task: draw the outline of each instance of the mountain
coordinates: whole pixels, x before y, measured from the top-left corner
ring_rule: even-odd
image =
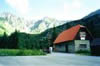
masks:
[[[39,20],[33,24],[35,25],[31,27],[32,32],[38,34],[36,33],[40,33],[50,28],[56,27],[61,25],[69,21],[60,21],[53,18],[46,17],[41,20]]]
[[[10,13],[2,13],[2,14],[0,14],[0,22],[1,24],[0,24],[0,27],[2,27],[2,28],[0,28],[0,29],[2,29],[4,32],[6,32],[7,34],[10,34],[16,30],[21,31],[21,32],[29,32],[30,30],[28,28],[30,27],[28,26],[28,21],[25,20],[25,19],[18,17]],[[2,29],[3,27],[5,30]],[[6,31],[7,30],[7,31]],[[3,32],[2,32],[3,33]]]
[[[95,15],[100,15],[100,9],[97,10],[91,13],[84,17],[85,19],[91,17]]]
[[[27,33],[32,34],[39,34],[43,32],[46,33],[44,32],[48,33],[48,30],[50,31],[52,31],[48,29],[52,29],[52,28],[56,27],[57,34],[58,34],[62,31],[71,27],[75,25],[80,24],[87,26],[92,33],[95,32],[97,32],[97,33],[94,34],[97,34],[98,33],[99,29],[100,29],[100,23],[99,25],[100,21],[100,9],[97,10],[91,13],[87,16],[86,16],[83,18],[79,20],[71,21],[63,21],[57,20],[53,18],[47,17],[42,18],[44,19],[36,20],[27,20],[23,18],[17,16],[10,13],[4,13],[0,14],[0,34],[3,34],[5,32],[8,34],[10,34],[16,30],[18,30],[18,31]],[[95,28],[92,28],[93,27]]]
[[[85,20],[84,18],[79,21],[84,22],[87,27],[91,32],[95,39],[96,38],[100,38],[100,9],[97,10],[91,13],[87,16],[86,16]]]
[[[53,18],[46,17],[40,20],[27,20],[23,18],[17,16],[10,13],[4,13],[0,14],[0,34],[3,34],[5,32],[8,34],[10,34],[16,30],[18,30],[18,31],[32,34],[39,34],[44,31],[50,28],[58,26],[63,24],[67,22],[68,21],[60,21]]]

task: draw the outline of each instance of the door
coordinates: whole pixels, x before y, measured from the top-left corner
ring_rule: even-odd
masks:
[[[69,53],[68,52],[68,45],[69,44],[65,45],[65,49],[66,47],[65,52]]]
[[[75,45],[73,44],[69,44],[68,47],[68,52],[70,53],[74,53],[75,51]]]

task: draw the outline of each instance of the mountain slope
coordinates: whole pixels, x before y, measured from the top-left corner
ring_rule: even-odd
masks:
[[[1,22],[0,26],[5,29],[4,32],[7,32],[5,33],[10,34],[15,31],[15,29],[19,31],[26,31],[25,26],[26,28],[25,23],[26,22],[22,19],[21,19],[18,17],[14,15],[8,13],[4,13],[0,15],[0,24]],[[0,27],[0,29],[1,29],[1,28]],[[6,30],[8,31],[5,31]]]
[[[91,13],[84,17],[84,19],[91,17],[95,15],[100,15],[100,9],[97,10]]]
[[[33,27],[31,27],[32,32],[35,33],[40,33],[50,28],[56,27],[65,23],[69,21],[59,21],[55,19],[46,17],[45,18],[36,22],[35,22]]]
[[[63,24],[67,22],[68,21],[60,21],[52,18],[46,17],[40,20],[34,21],[36,20],[26,20],[22,18],[16,16],[10,13],[4,13],[0,14],[0,32],[2,35],[5,31],[7,34],[10,34],[16,30],[18,30],[18,31],[32,34],[39,34],[44,31],[55,26],[58,26]]]

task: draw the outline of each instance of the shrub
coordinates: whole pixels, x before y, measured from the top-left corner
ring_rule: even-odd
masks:
[[[41,50],[31,50],[19,49],[0,49],[0,56],[28,56],[41,55],[45,55],[45,53]]]
[[[87,50],[80,50],[76,52],[77,54],[86,55],[91,55],[91,52]]]

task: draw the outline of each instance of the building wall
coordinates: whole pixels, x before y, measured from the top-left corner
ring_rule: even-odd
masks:
[[[90,41],[88,40],[76,40],[74,41],[75,45],[75,52],[81,50],[85,50],[90,51]],[[86,44],[86,48],[80,48],[80,44]]]
[[[73,40],[75,41],[66,42],[61,44],[55,45],[55,51],[62,52],[66,52],[66,49],[68,49],[68,53],[72,53],[76,52],[80,50],[85,50],[90,51],[90,41],[88,40]],[[81,43],[82,44],[86,44],[86,48],[80,48]],[[67,44],[68,47],[66,47]]]
[[[75,44],[68,44],[68,52],[70,53],[74,53],[75,51]]]
[[[66,52],[71,53],[75,52],[75,48],[74,41],[68,41],[70,42],[66,42],[58,44],[55,45],[55,49],[53,50],[60,52]]]
[[[66,48],[65,44],[58,44],[60,45],[55,45],[55,50],[53,51],[64,52],[65,52]]]

